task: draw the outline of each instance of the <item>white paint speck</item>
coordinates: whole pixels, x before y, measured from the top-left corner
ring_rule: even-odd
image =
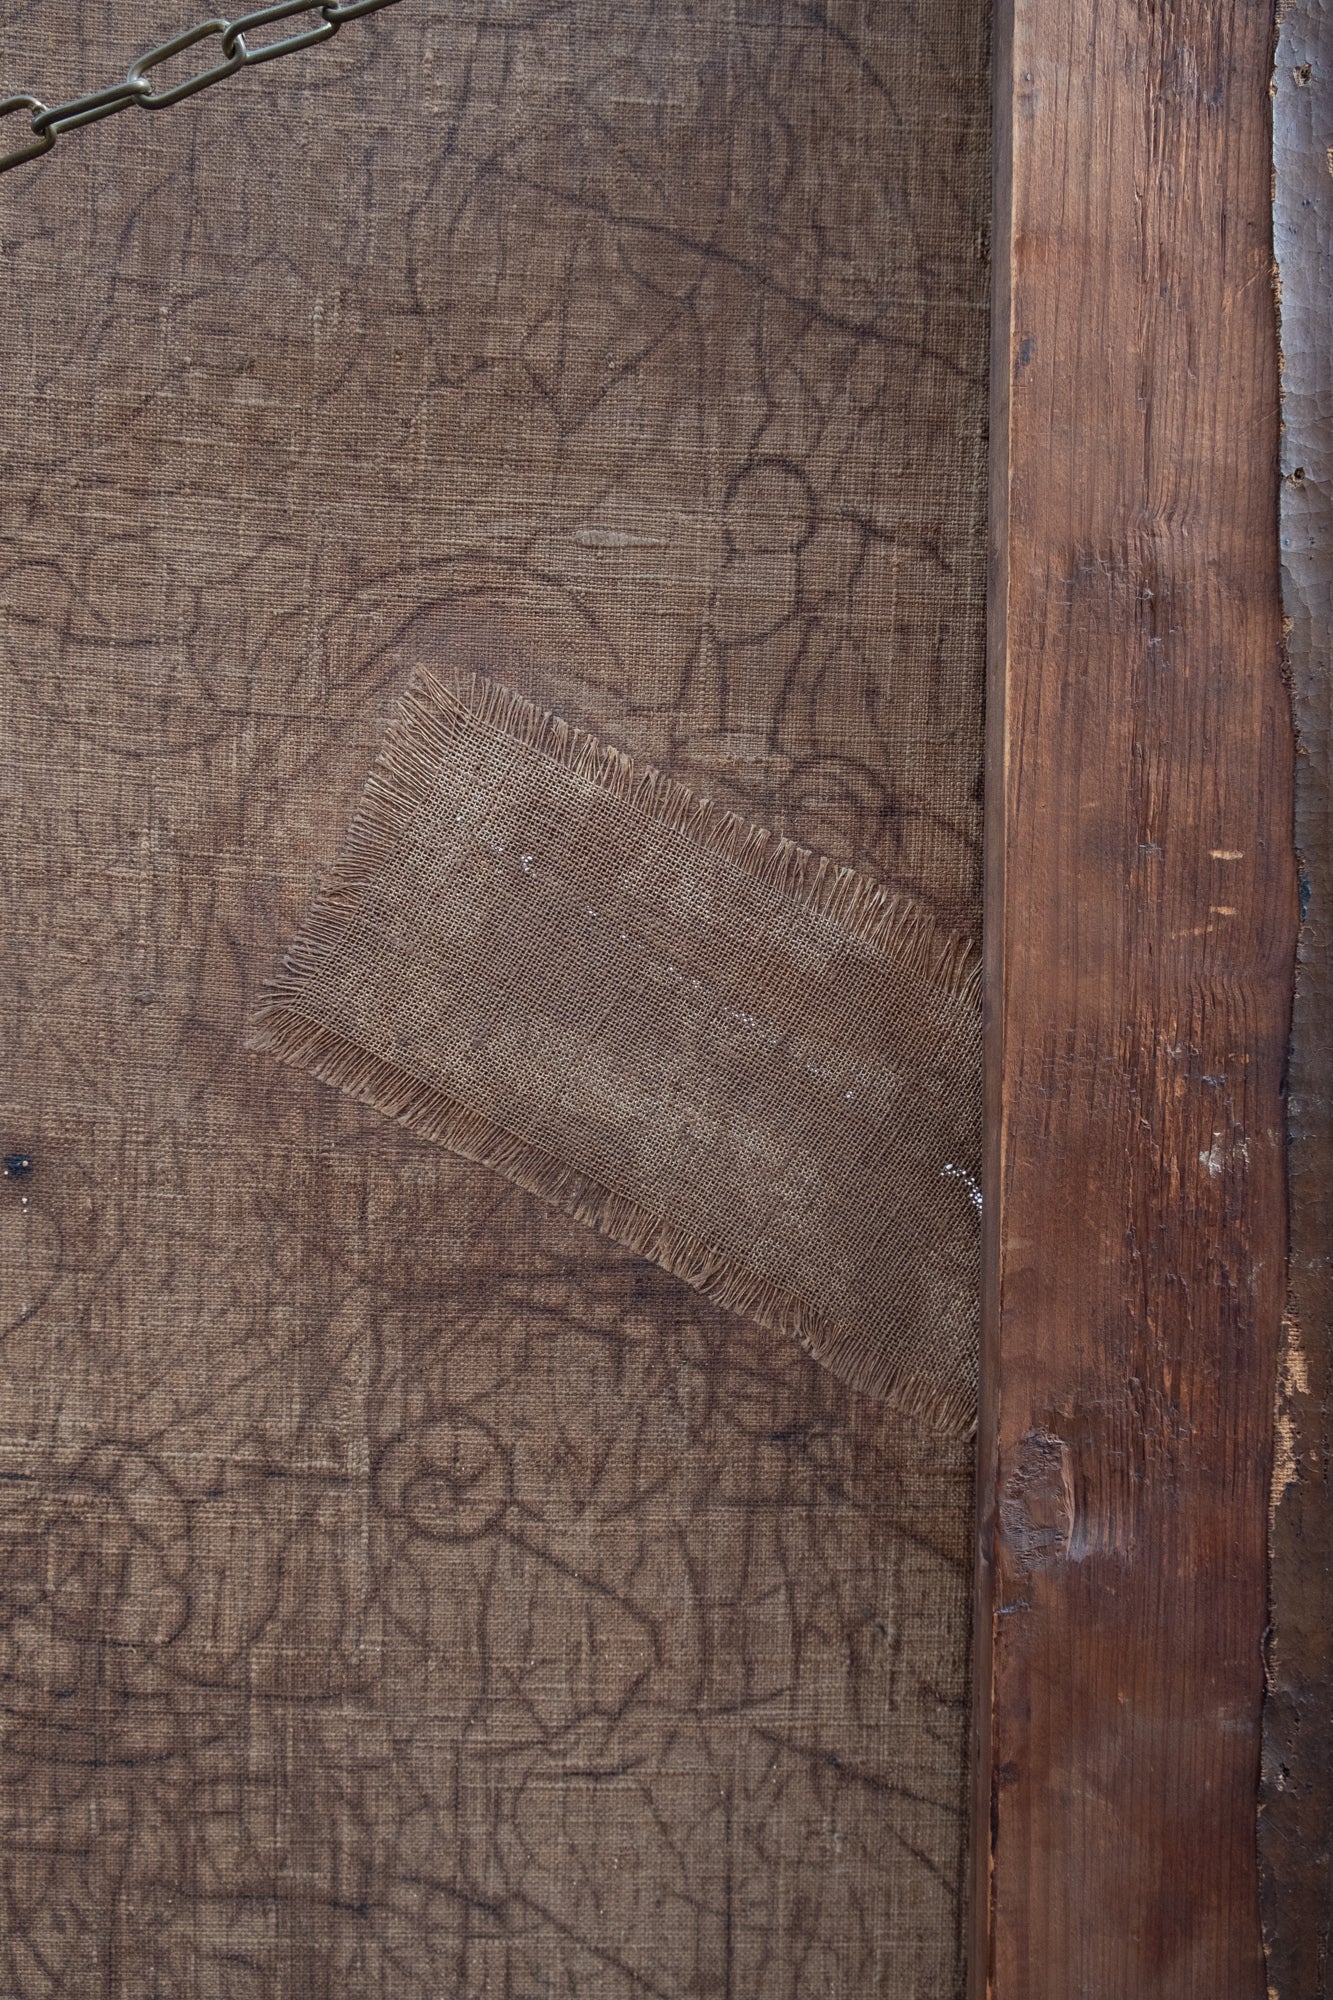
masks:
[[[1243,1134],[1227,1144],[1226,1135],[1215,1130],[1210,1148],[1198,1154],[1199,1163],[1204,1166],[1211,1177],[1219,1177],[1231,1161],[1249,1162],[1248,1143]]]

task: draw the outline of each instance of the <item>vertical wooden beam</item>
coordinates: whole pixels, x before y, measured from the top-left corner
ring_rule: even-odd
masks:
[[[1200,0],[1001,0],[999,32],[988,920],[990,1133],[977,1701],[979,1740],[975,1993],[1015,2000],[1262,2000],[1256,1833],[1273,1385],[1284,1281],[1283,1077],[1296,913],[1291,827],[1292,732],[1282,672],[1276,512],[1278,422],[1268,119],[1273,21],[1268,7]]]

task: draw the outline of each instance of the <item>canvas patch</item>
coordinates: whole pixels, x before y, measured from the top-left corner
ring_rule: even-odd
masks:
[[[419,672],[392,723],[345,850],[257,1017],[251,1042],[340,1086],[450,1149],[487,1164],[665,1267],[731,1309],[792,1335],[851,1385],[958,1431],[974,1421],[978,1288],[979,976],[974,946],[868,878],[748,823],[482,678],[453,687]]]

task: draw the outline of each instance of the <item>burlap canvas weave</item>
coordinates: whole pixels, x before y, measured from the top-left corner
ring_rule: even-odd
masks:
[[[875,878],[951,932],[977,934],[986,364],[986,10],[975,0],[822,7],[411,0],[157,115],[129,113],[71,135],[32,169],[0,178],[5,281],[0,715],[6,951],[0,965],[0,1152],[31,1156],[29,1175],[0,1179],[0,1993],[23,2000],[686,2000],[951,2000],[960,1990],[971,1530],[969,1445],[850,1388],[799,1348],[504,1179],[243,1044],[266,978],[338,852],[390,717],[418,665],[450,685],[477,672],[753,823]],[[4,87],[72,95],[196,17],[162,0],[20,0],[0,21]]]
[[[975,1401],[980,996],[974,953],[913,904],[737,818],[484,680],[454,689],[419,675],[393,723],[346,850],[262,1012],[254,1040],[567,1208],[760,1324],[791,1332],[852,1385],[965,1430]]]

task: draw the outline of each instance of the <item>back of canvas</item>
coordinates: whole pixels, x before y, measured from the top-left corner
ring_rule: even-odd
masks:
[[[242,1047],[246,1014],[340,840],[385,721],[413,669],[486,675],[735,810],[911,895],[954,931],[978,930],[988,13],[980,3],[709,6],[401,4],[162,113],[115,116],[5,179],[4,860],[9,901],[0,1202],[0,1545],[4,1807],[0,1991],[17,1999],[362,2000],[945,1998],[959,1991],[971,1451],[849,1390],[802,1352],[491,1174]],[[189,20],[155,0],[16,7],[0,34],[4,85],[55,100],[103,83]]]

